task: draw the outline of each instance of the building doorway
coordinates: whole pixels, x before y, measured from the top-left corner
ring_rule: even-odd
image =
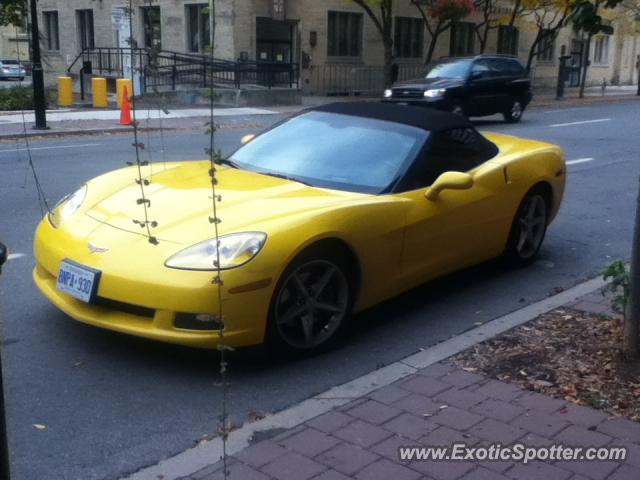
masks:
[[[291,64],[293,61],[293,36],[294,24],[290,22],[273,20],[269,18],[258,17],[256,24],[256,62],[282,63]]]
[[[585,40],[577,39],[571,39],[571,48],[568,69],[568,75],[569,87],[577,87],[580,85],[583,62],[584,58]]]

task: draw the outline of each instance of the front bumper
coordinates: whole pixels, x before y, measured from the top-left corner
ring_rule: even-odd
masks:
[[[392,97],[390,98],[384,98],[382,101],[384,102],[405,105],[418,106],[432,108],[445,111],[450,111],[452,107],[451,103],[446,97],[434,99],[426,98],[412,98]]]
[[[85,247],[91,238],[74,239],[63,229],[54,229],[45,218],[37,229],[34,245],[36,264],[33,274],[34,281],[45,297],[74,320],[102,328],[153,340],[199,348],[215,348],[222,342],[219,330],[195,330],[176,327],[177,314],[219,314],[217,285],[211,283],[216,272],[199,272],[170,269],[164,266],[167,250],[176,247],[168,245],[151,246],[144,237],[120,231],[108,226],[101,226],[94,231],[102,241],[111,245],[122,244],[103,254],[93,254]],[[270,301],[274,286],[272,281],[258,289],[231,294],[230,290],[268,278],[263,272],[242,268],[222,272],[223,281],[222,302],[224,344],[233,347],[254,345],[263,343]],[[60,262],[66,258],[101,271],[96,302],[86,303],[58,290],[56,284]],[[121,237],[119,242],[113,241],[117,237]]]
[[[24,78],[26,75],[26,71],[17,72],[17,71],[8,72],[4,72],[0,71],[0,78],[5,79],[20,78]]]

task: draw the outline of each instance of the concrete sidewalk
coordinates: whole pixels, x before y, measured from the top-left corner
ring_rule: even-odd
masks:
[[[312,405],[309,400],[276,415],[282,417],[279,424],[288,426],[277,429],[278,422],[259,421],[272,428],[253,430],[248,439],[248,446],[240,447],[246,425],[229,437],[228,478],[232,480],[506,480],[546,480],[640,480],[640,424],[619,418],[612,418],[597,410],[521,389],[515,386],[455,368],[446,363],[446,357],[554,308],[573,308],[599,314],[608,313],[608,301],[598,291],[604,282],[595,279],[478,328],[314,398],[329,403]],[[561,444],[568,447],[625,447],[628,453],[626,461],[566,461],[519,463],[508,461],[400,461],[398,448],[410,446],[425,447],[452,446],[455,442],[482,448],[497,443],[506,446],[521,443],[530,448]],[[221,461],[203,465],[203,457],[215,460],[214,452],[220,452],[220,441],[216,447],[200,446],[130,476],[131,480],[161,479],[202,480],[220,480],[224,479]],[[315,408],[317,415],[310,414]]]

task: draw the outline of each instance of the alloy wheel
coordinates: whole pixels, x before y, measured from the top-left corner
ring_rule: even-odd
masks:
[[[538,194],[529,196],[521,211],[521,215],[518,221],[519,234],[516,249],[519,256],[523,259],[528,259],[535,255],[539,248],[544,238],[546,228],[547,216],[546,203],[543,197]]]
[[[319,346],[331,338],[343,322],[348,312],[349,304],[349,288],[346,276],[338,266],[328,260],[313,260],[300,265],[286,277],[276,299],[274,315],[275,324],[280,338],[290,346],[300,349],[310,349]]]
[[[518,121],[522,115],[523,111],[521,102],[517,100],[513,102],[510,113],[511,115],[511,119],[514,121]]]

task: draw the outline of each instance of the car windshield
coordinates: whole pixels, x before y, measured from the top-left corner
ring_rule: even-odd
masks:
[[[434,64],[427,68],[424,74],[424,77],[429,79],[436,78],[456,78],[463,79],[467,77],[472,60],[460,60],[453,62],[443,62]]]
[[[382,193],[394,184],[425,142],[429,133],[421,129],[397,123],[355,116],[315,111],[300,115],[259,136],[235,152],[230,159],[238,168],[284,177],[314,186],[366,193]]]

